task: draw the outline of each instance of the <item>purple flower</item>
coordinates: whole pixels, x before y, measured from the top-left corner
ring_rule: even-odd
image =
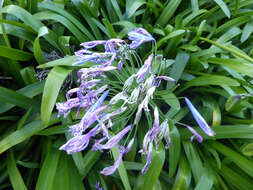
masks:
[[[149,144],[148,150],[146,158],[146,162],[143,168],[142,169],[142,175],[144,175],[146,173],[151,162],[151,158],[152,154],[153,144],[151,144],[153,143]]]
[[[105,141],[107,138],[108,137],[104,137],[100,139],[96,139],[94,144],[93,145],[91,150],[94,151],[100,150],[101,152],[102,148],[102,144],[101,143]]]
[[[100,173],[104,175],[110,175],[114,173],[116,171],[120,164],[124,154],[126,153],[124,152],[120,152],[120,154],[118,158],[115,162],[114,165],[104,168]]]
[[[215,133],[209,126],[204,119],[197,110],[192,104],[188,98],[185,98],[186,104],[187,104],[189,108],[192,113],[193,116],[195,120],[198,124],[201,129],[208,135],[210,136],[214,136],[215,134]]]
[[[97,101],[89,110],[91,112],[95,111],[97,108],[101,106],[107,96],[109,92],[109,90],[107,90],[107,91],[103,93],[99,99]]]
[[[128,33],[129,39],[133,41],[132,42],[130,45],[130,49],[135,49],[141,45],[143,43],[150,41],[155,41],[155,40],[145,29],[141,28],[136,28],[135,30]]]
[[[78,57],[78,61],[77,61],[71,65],[74,65],[72,66],[84,64],[85,63],[89,61],[97,62],[97,61],[99,58],[99,54],[94,54],[96,53],[85,55],[80,55],[80,52],[76,53],[75,53]]]
[[[63,145],[58,149],[63,150],[64,150],[69,154],[76,153],[74,152],[79,152],[85,149],[88,145],[91,137],[95,135],[98,128],[99,127],[94,127],[96,128],[91,129],[88,133],[84,135],[76,136],[70,139],[67,143]]]
[[[118,70],[121,71],[124,63],[122,63],[124,62],[120,60],[118,63]]]
[[[107,67],[101,66],[97,66],[95,67],[85,68],[79,69],[77,73],[78,81],[79,82],[80,82],[86,79],[90,78],[94,78],[101,75],[102,73],[114,70],[117,68],[113,66],[105,66]]]
[[[118,146],[118,148],[120,151],[119,157],[117,159],[114,164],[114,165],[104,168],[100,173],[106,175],[110,175],[114,173],[119,166],[123,158],[123,155],[129,152],[130,150],[134,140],[132,139],[129,143],[127,147],[128,148],[126,148],[122,146]]]
[[[153,127],[152,127],[149,139],[149,142],[152,143],[154,139],[154,138],[157,134],[159,130],[159,114],[158,109],[159,108],[155,107],[154,112],[154,120]]]
[[[151,66],[152,60],[154,56],[154,54],[152,54],[150,55],[149,56],[145,61],[144,64],[140,69],[136,75],[137,75],[137,83],[140,83],[145,77],[149,69],[151,73]]]
[[[132,126],[130,125],[129,125],[126,127],[116,135],[109,139],[107,143],[103,145],[102,144],[102,149],[110,149],[112,148],[119,143],[119,142],[126,133],[128,133]]]
[[[81,122],[75,125],[69,127],[71,131],[73,136],[76,136],[82,134],[83,130],[84,131],[96,121],[98,117],[98,113],[99,114],[104,111],[107,107],[108,106],[103,106],[101,107],[100,107],[93,111],[88,110],[81,120]]]
[[[84,47],[84,49],[88,49],[96,47],[97,45],[101,45],[106,43],[106,41],[102,40],[94,40],[96,41],[92,41],[81,43],[80,45]]]
[[[125,42],[124,40],[120,39],[111,39],[107,41],[105,45],[105,52],[116,53],[117,51],[117,47],[120,46],[121,46],[121,44]]]
[[[161,81],[162,80],[171,81],[172,82],[176,82],[176,80],[170,77],[166,76],[159,76],[155,78],[155,80],[154,85],[158,87],[160,85]]]
[[[100,183],[97,181],[95,185],[95,188],[98,190],[102,190],[104,189],[100,187]]]
[[[188,129],[193,135],[190,140],[191,140],[192,143],[193,140],[195,136],[196,138],[199,143],[203,142],[203,137],[202,139],[201,135],[198,134],[196,130],[195,130],[191,127],[186,125],[186,126]]]

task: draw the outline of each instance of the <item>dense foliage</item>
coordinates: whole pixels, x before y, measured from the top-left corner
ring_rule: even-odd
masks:
[[[253,186],[253,127],[253,83],[253,60],[252,56],[253,40],[252,34],[253,30],[253,0],[171,0],[167,1],[161,0],[54,0],[50,1],[30,0],[0,0],[0,118],[1,122],[0,129],[0,189],[48,189],[98,189],[98,183],[102,189],[197,189],[231,189],[250,190]],[[133,131],[124,137],[120,144],[127,145],[130,139],[135,139],[131,149],[124,157],[117,171],[108,177],[99,172],[114,163],[120,153],[116,146],[107,152],[91,151],[90,147],[81,152],[69,155],[58,149],[72,137],[68,127],[79,122],[85,111],[84,109],[76,120],[76,109],[65,117],[57,117],[59,111],[55,108],[56,102],[65,102],[66,93],[71,89],[79,86],[77,71],[82,68],[92,68],[96,63],[90,61],[76,65],[77,57],[74,53],[81,49],[80,43],[96,40],[108,40],[114,38],[124,39],[125,43],[130,44],[127,33],[141,27],[146,29],[157,40],[154,47],[151,42],[143,44],[136,49],[137,55],[142,59],[128,60],[129,66],[124,65],[121,73],[113,72],[107,75],[103,82],[108,85],[109,93],[104,101],[107,105],[112,97],[121,92],[125,81],[138,70],[151,53],[155,54],[156,65],[151,69],[161,75],[173,78],[176,82],[161,82],[149,103],[150,112],[143,112],[137,124],[132,126]],[[146,161],[146,156],[139,153],[143,146],[143,137],[153,126],[155,106],[159,109],[160,123],[166,119],[169,121],[170,147],[165,149],[166,142],[153,147],[151,163],[143,176],[141,171]],[[134,124],[136,112],[141,101],[128,107],[127,112],[116,119],[111,134],[116,134],[129,124]],[[212,137],[205,134],[197,125],[183,97],[188,97],[216,134]],[[203,138],[203,142],[190,141],[192,133],[185,125],[193,127]],[[99,45],[96,51],[104,51]]]

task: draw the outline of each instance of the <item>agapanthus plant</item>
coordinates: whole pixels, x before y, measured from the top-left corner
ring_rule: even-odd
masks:
[[[138,128],[139,122],[145,113],[149,122],[153,117],[154,122],[150,122],[143,140],[142,149],[138,152],[146,156],[146,162],[142,170],[142,174],[145,174],[152,160],[152,152],[154,148],[158,149],[160,143],[165,142],[165,148],[168,149],[170,145],[170,129],[169,122],[170,118],[166,118],[160,108],[154,105],[153,97],[157,89],[161,88],[168,83],[176,83],[174,79],[165,75],[160,75],[163,62],[157,61],[160,56],[156,55],[153,50],[142,63],[138,57],[137,48],[141,48],[143,43],[151,42],[155,44],[155,38],[143,28],[138,28],[133,31],[129,32],[128,36],[131,43],[127,44],[124,40],[120,39],[100,40],[82,43],[83,49],[76,52],[77,60],[73,65],[81,65],[89,61],[94,63],[93,67],[78,69],[77,75],[79,86],[68,91],[66,95],[66,102],[58,103],[56,105],[59,114],[65,117],[72,112],[76,111],[76,118],[80,122],[69,127],[73,137],[60,147],[60,150],[64,150],[69,154],[82,151],[89,147],[94,151],[108,151],[115,147],[119,149],[119,156],[113,165],[105,168],[100,172],[105,175],[111,175],[116,171],[124,157],[131,150]],[[186,103],[189,107],[192,113],[194,118],[203,131],[210,136],[214,136],[215,134],[188,98],[185,98]],[[189,125],[184,124],[193,134],[191,141],[196,137],[198,142],[202,142],[203,138]],[[94,50],[98,46],[104,46],[104,52],[98,52]],[[128,118],[122,122],[121,117]],[[155,110],[152,117],[151,110]],[[162,113],[163,117],[158,116]]]

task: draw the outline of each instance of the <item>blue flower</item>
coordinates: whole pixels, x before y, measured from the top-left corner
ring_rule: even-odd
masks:
[[[141,45],[143,43],[151,41],[155,41],[155,40],[152,36],[152,35],[148,33],[145,29],[141,28],[136,28],[135,30],[128,33],[129,39],[133,41],[132,42],[130,45],[130,49],[135,49]]]
[[[201,129],[208,135],[210,136],[214,136],[216,134],[209,126],[204,119],[197,110],[192,104],[188,98],[185,98],[186,103],[188,106],[195,120],[198,124]]]

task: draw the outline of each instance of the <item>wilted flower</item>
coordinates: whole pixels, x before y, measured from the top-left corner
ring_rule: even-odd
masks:
[[[156,148],[158,148],[158,142],[162,140],[163,139],[165,139],[166,143],[165,148],[168,149],[170,145],[170,131],[168,123],[168,121],[166,118],[161,124],[158,129],[157,135],[155,136]]]
[[[189,108],[192,113],[193,116],[195,120],[198,124],[201,129],[208,135],[210,136],[214,136],[215,134],[215,133],[209,126],[204,119],[197,110],[192,104],[188,98],[185,98],[186,104],[187,104]]]
[[[113,104],[112,105],[117,103],[121,100],[122,100],[126,101],[128,97],[127,98],[127,94],[123,91],[124,92],[121,92],[117,94],[112,98],[111,99],[109,103],[109,104]]]
[[[149,69],[151,74],[152,72],[151,73],[151,68],[152,60],[154,55],[152,54],[150,55],[149,56],[145,61],[144,64],[140,69],[136,75],[137,75],[137,83],[141,82],[145,77]]]
[[[137,102],[140,92],[141,88],[140,86],[137,86],[132,92],[128,100],[129,105],[130,104],[133,104]]]
[[[146,96],[142,102],[140,103],[142,104],[139,104],[135,119],[134,123],[136,124],[140,115],[142,111],[143,108],[145,111],[149,111],[148,104],[150,100],[151,99],[153,98],[153,94],[156,88],[155,86],[154,86],[150,88],[147,92]]]

